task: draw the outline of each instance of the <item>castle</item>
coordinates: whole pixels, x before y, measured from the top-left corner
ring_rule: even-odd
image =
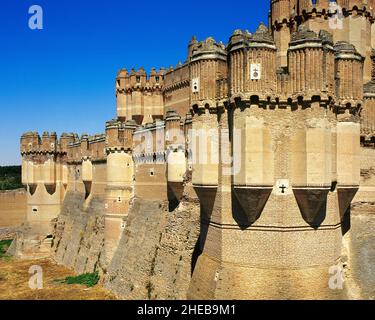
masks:
[[[104,134],[94,136],[65,134],[58,138],[55,133],[26,133],[21,137],[22,179],[28,190],[26,231],[18,238],[17,249],[20,255],[57,252],[58,259],[65,262],[70,243],[58,242],[50,221],[59,221],[76,207],[88,214],[96,206],[103,230],[103,241],[97,248],[95,262],[88,262],[94,254],[88,254],[83,271],[96,266],[100,256],[102,267],[108,271],[129,225],[128,216],[137,201],[154,201],[167,204],[169,213],[177,210],[182,202],[189,202],[198,209],[199,236],[196,258],[190,256],[192,271],[185,285],[186,292],[181,296],[189,298],[218,299],[276,298],[280,297],[299,298],[318,293],[324,298],[336,295],[327,286],[329,277],[328,268],[339,263],[342,247],[342,237],[350,230],[350,204],[360,188],[361,150],[373,148],[375,143],[375,0],[282,0],[271,0],[268,28],[262,23],[255,32],[235,30],[226,46],[210,38],[200,42],[194,37],[188,45],[187,60],[174,68],[154,70],[147,75],[144,69],[119,70],[115,83],[117,110],[116,118],[106,123]],[[76,249],[75,258],[66,263],[74,268],[84,254]],[[375,198],[375,189],[367,188],[366,197]],[[64,232],[79,233],[77,229],[65,227]],[[83,231],[79,241],[88,241]]]

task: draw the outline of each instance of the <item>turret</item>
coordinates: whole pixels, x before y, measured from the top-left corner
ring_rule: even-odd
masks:
[[[32,185],[36,184],[34,173],[34,168],[32,153],[39,151],[39,147],[40,139],[38,133],[33,132],[29,132],[22,135],[21,140],[21,144],[22,166],[22,183],[25,185]]]
[[[271,9],[270,16],[271,22],[270,26],[272,30],[274,39],[277,47],[277,57],[276,62],[277,68],[283,67],[287,66],[287,58],[288,44],[290,41],[291,30],[293,27],[293,22],[292,18],[296,15],[296,0],[272,0],[271,3]]]
[[[359,187],[360,179],[360,129],[359,112],[363,104],[363,65],[364,59],[357,51],[353,45],[342,41],[335,44],[336,93],[336,100],[337,116],[339,121],[337,124],[337,143],[336,147],[337,151],[337,189],[339,201],[339,209],[342,220],[343,219]]]
[[[30,132],[23,134],[21,138],[21,153],[31,152],[35,152],[39,151],[39,147],[41,139],[37,132]]]
[[[191,58],[194,50],[195,50],[198,43],[197,38],[194,36],[193,36],[189,43],[188,48],[188,60],[189,62]]]
[[[191,105],[202,108],[206,107],[215,108],[216,106],[215,100],[217,87],[216,86],[216,81],[226,75],[227,69],[227,54],[224,45],[216,43],[213,38],[207,38],[206,40],[197,44],[192,54],[190,68],[191,92]]]
[[[31,226],[35,226],[45,234],[51,233],[50,226],[50,221],[55,218],[60,212],[66,189],[68,182],[68,169],[66,163],[68,144],[75,140],[73,135],[62,134],[60,141],[59,141],[55,132],[50,133],[44,132],[41,137],[36,132],[30,132],[22,135],[21,140],[22,170],[22,181],[27,187],[28,192],[27,199],[27,221]]]
[[[272,0],[271,3],[271,22],[273,25],[280,24],[284,22],[288,22],[291,16],[293,11],[296,12],[296,8],[293,0]]]
[[[82,134],[80,141],[81,147],[81,152],[82,156],[88,156],[89,144],[89,135],[87,134]]]
[[[62,153],[66,153],[68,152],[68,148],[69,144],[73,143],[75,140],[75,135],[72,133],[63,133],[60,138],[60,152]]]
[[[233,33],[228,46],[229,56],[229,67],[230,93],[231,99],[241,98],[243,100],[248,100],[255,95],[265,100],[269,97],[276,95],[276,47],[272,37],[265,25],[261,24],[252,36],[250,33],[237,30]]]
[[[334,45],[335,53],[336,85],[336,90],[337,102],[342,107],[349,105],[356,108],[358,104],[362,104],[363,98],[363,65],[364,59],[357,51],[354,46],[346,42],[339,42]]]
[[[165,137],[166,141],[167,174],[168,188],[174,193],[174,197],[179,201],[182,196],[183,190],[183,186],[184,178],[186,171],[186,165],[185,148],[184,133],[181,127],[181,117],[173,110],[169,110],[167,113],[165,123],[166,129],[166,133]]]
[[[164,112],[162,91],[164,80],[164,68],[157,71],[153,67],[148,78],[145,70],[141,67],[139,70],[131,69],[130,74],[124,68],[119,72],[116,81],[117,119],[122,122],[129,120],[134,120],[138,124],[150,122],[158,118],[162,118]]]
[[[170,145],[174,145],[183,144],[183,132],[181,129],[181,118],[175,111],[170,109],[166,113],[165,123],[166,127],[166,134],[165,138],[167,147]]]
[[[196,45],[192,55],[190,67],[190,76],[191,92],[190,97],[194,120],[192,128],[192,140],[193,168],[192,183],[202,204],[203,215],[208,216],[211,214],[212,204],[218,183],[218,126],[217,115],[219,111],[219,107],[216,102],[217,80],[227,76],[227,54],[224,45],[216,43],[213,38],[208,38]]]
[[[126,223],[126,218],[128,214],[130,201],[133,196],[134,182],[134,164],[132,154],[132,139],[133,133],[137,126],[133,119],[124,123],[117,121],[109,121],[106,125],[106,141],[107,163],[107,181],[105,206],[106,210],[105,221],[105,251],[107,262],[111,259],[120,239],[122,231]]]
[[[296,99],[298,96],[310,99],[314,96],[320,96],[326,99],[334,94],[334,55],[332,38],[329,33],[322,31],[319,35],[302,24],[295,33],[293,33],[289,46],[288,55],[289,81],[289,90]]]
[[[128,71],[125,69],[121,69],[118,73],[117,77],[116,78],[116,103],[117,115],[119,119],[123,119],[129,118],[130,114],[128,109],[127,108],[127,98],[126,91],[130,83]]]
[[[57,136],[55,132],[52,132],[50,135],[48,132],[44,132],[42,136],[41,147],[41,151],[44,152],[56,152],[57,148]]]
[[[375,79],[375,51],[373,48],[371,57],[372,61],[372,80],[364,85],[364,106],[363,110],[361,114],[362,118],[362,126],[361,130],[363,141],[365,144],[369,143],[373,144],[375,139]]]
[[[265,25],[261,24],[253,35],[236,29],[229,42],[230,95],[233,111],[233,144],[232,148],[233,158],[233,192],[237,203],[243,211],[246,223],[252,223],[257,220],[272,190],[274,175],[273,154],[269,131],[260,107],[275,97],[276,91],[276,47],[272,37]]]

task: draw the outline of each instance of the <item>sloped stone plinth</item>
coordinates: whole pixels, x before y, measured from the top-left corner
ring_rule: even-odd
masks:
[[[234,186],[233,190],[236,197],[244,212],[245,213],[249,223],[251,224],[258,220],[272,192],[273,187],[256,187],[238,186]]]
[[[217,186],[212,186],[194,185],[194,189],[199,199],[201,207],[201,218],[209,220],[211,216],[216,196],[217,190]]]
[[[357,193],[359,189],[359,187],[338,187],[337,190],[338,195],[339,209],[341,221],[342,221],[345,215],[345,214],[349,208],[352,201]]]
[[[293,191],[300,210],[303,218],[308,224],[315,227],[320,225],[324,221],[325,217],[325,211],[327,200],[327,196],[330,190],[329,188],[294,188]]]
[[[56,191],[56,184],[45,184],[45,188],[48,193],[48,194],[53,195]]]

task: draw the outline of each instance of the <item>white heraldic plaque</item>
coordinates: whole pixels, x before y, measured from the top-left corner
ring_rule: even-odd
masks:
[[[251,64],[250,70],[251,80],[260,80],[261,78],[261,64],[255,63],[253,64]]]

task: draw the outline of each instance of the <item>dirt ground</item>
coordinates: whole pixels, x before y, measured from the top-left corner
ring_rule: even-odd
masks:
[[[65,277],[74,275],[74,273],[65,267],[57,265],[51,260],[34,260],[30,261],[10,259],[0,259],[0,300],[113,300],[115,297],[99,285],[92,288],[88,288],[83,285],[71,285],[59,283],[56,280],[64,279]],[[43,289],[37,290],[31,290],[29,287],[29,280],[32,274],[29,274],[29,268],[35,265],[40,266],[43,271]]]

